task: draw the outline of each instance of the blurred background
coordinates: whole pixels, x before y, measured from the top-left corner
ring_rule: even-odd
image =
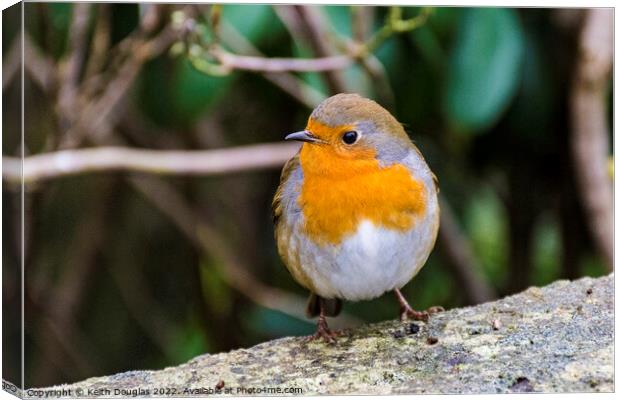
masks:
[[[315,322],[302,316],[307,293],[288,275],[276,252],[270,210],[282,163],[296,151],[295,145],[281,142],[285,134],[302,129],[312,108],[326,96],[339,92],[356,92],[379,101],[401,121],[439,179],[443,214],[438,242],[426,266],[403,291],[415,309],[438,305],[450,308],[483,302],[556,280],[608,274],[612,268],[612,102],[610,76],[613,23],[609,10],[455,8],[232,5],[72,4],[24,3],[24,84],[20,79],[20,5],[3,11],[3,241],[4,378],[19,383],[20,217],[19,169],[14,166],[20,151],[20,91],[25,93],[25,155],[32,156],[66,150],[65,157],[80,159],[79,149],[106,146],[152,150],[204,151],[258,144],[264,147],[241,147],[241,153],[227,153],[217,174],[201,163],[189,175],[183,157],[165,168],[118,170],[66,174],[48,158],[38,159],[40,168],[27,177],[24,200],[25,326],[25,385],[39,387],[135,369],[157,369],[187,361],[200,354],[226,351],[287,335],[313,334]],[[345,304],[343,315],[329,323],[338,328],[398,317],[398,304],[390,293],[373,301]]]

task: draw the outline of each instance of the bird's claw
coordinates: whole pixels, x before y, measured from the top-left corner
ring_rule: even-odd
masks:
[[[409,318],[411,318],[415,320],[427,322],[429,318],[429,313],[425,311],[416,311],[409,307],[406,307],[402,309],[401,314],[401,321],[405,321]]]
[[[432,315],[440,312],[444,312],[446,310],[441,306],[431,306],[425,311]]]
[[[339,332],[330,330],[325,319],[320,317],[317,326],[317,330],[315,334],[310,336],[309,339],[310,341],[319,339],[323,339],[327,344],[332,344],[336,342],[336,338],[339,334]]]
[[[424,311],[419,311],[415,310],[408,306],[406,306],[401,309],[401,321],[405,321],[409,318],[420,321],[428,322],[430,315],[445,311],[443,307],[439,306],[433,306]]]
[[[336,341],[337,333],[332,331],[328,329],[318,329],[316,333],[315,334],[310,336],[309,340],[316,340],[323,339],[326,343],[330,344],[334,344]]]

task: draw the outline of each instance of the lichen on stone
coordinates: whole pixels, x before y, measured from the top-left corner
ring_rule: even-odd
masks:
[[[415,333],[411,333],[411,322],[389,321],[367,325],[348,331],[333,345],[298,337],[282,338],[250,348],[212,355],[202,355],[181,365],[158,371],[134,371],[51,388],[80,390],[84,393],[93,388],[151,389],[157,387],[175,388],[181,396],[186,389],[212,389],[224,382],[224,394],[239,395],[239,388],[300,388],[303,394],[376,394],[467,393],[554,392],[610,392],[614,390],[613,371],[613,311],[614,297],[613,274],[602,278],[584,278],[573,282],[559,281],[542,288],[531,288],[519,294],[481,305],[446,311],[432,316],[428,323],[416,322]]]

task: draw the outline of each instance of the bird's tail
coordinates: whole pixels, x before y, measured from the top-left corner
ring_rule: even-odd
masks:
[[[308,300],[306,308],[306,317],[311,318],[318,316],[320,312],[321,304],[322,304],[325,316],[336,317],[341,312],[342,306],[342,300],[338,299],[326,299],[319,296],[313,293],[311,293]]]

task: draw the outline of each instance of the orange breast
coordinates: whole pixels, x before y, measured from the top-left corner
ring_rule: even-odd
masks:
[[[365,219],[378,226],[403,231],[411,229],[417,218],[425,213],[425,185],[420,181],[413,179],[406,167],[397,164],[381,169],[376,158],[358,157],[352,158],[335,156],[329,148],[310,145],[303,145],[300,156],[304,179],[298,201],[304,216],[305,224],[303,228],[306,234],[317,243],[325,243],[338,244],[349,235],[355,232],[359,223]]]

